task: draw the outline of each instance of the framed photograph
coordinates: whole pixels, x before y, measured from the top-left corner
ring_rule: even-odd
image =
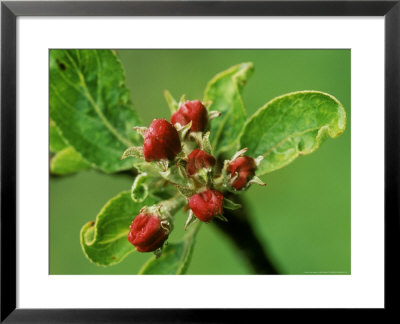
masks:
[[[2,44],[1,49],[1,320],[7,323],[32,322],[233,322],[241,316],[265,316],[269,310],[362,309],[395,310],[395,301],[391,296],[398,284],[393,258],[399,251],[399,208],[398,204],[400,1],[91,1],[59,1],[39,2],[3,1],[1,7]]]

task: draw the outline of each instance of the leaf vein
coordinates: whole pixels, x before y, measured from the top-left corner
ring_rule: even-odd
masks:
[[[128,146],[133,146],[133,143],[131,142],[121,135],[107,119],[103,113],[101,109],[97,103],[93,98],[87,87],[84,77],[82,73],[76,63],[73,59],[69,54],[67,51],[66,54],[71,62],[74,66],[77,71],[79,77],[81,81],[85,96],[88,100],[103,123],[110,132],[119,140],[123,143]]]

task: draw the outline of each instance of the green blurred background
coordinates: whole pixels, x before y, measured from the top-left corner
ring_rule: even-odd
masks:
[[[131,92],[132,101],[147,126],[154,118],[169,118],[169,111],[162,94],[163,89],[168,89],[176,97],[186,94],[188,99],[202,99],[205,85],[215,74],[241,62],[252,61],[255,65],[255,72],[246,86],[243,97],[249,116],[271,99],[282,94],[299,90],[318,90],[330,93],[342,102],[348,115],[347,129],[343,135],[336,139],[329,139],[314,153],[297,159],[287,167],[261,177],[268,187],[253,186],[244,194],[251,211],[252,222],[261,241],[266,244],[273,259],[283,274],[328,273],[336,272],[350,274],[351,243],[350,236],[350,141],[351,137],[350,126],[350,67],[351,55],[350,50],[119,50],[118,54],[126,71],[126,83]],[[79,241],[80,228],[87,222],[93,220],[106,202],[121,191],[130,189],[133,179],[126,175],[107,175],[94,171],[86,171],[71,176],[50,178],[50,274],[136,274],[151,254],[134,252],[118,265],[106,268],[97,266],[89,262],[82,253]],[[234,246],[211,224],[206,224],[200,230],[188,274],[251,274],[250,268],[235,250]],[[182,212],[177,216],[175,229],[169,238],[170,243],[179,240],[183,234],[183,225],[186,217]]]

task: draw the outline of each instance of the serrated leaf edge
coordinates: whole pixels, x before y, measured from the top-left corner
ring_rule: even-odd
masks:
[[[284,142],[286,142],[288,138],[298,136],[319,129],[318,133],[316,137],[316,144],[311,150],[305,151],[297,151],[296,155],[286,163],[281,166],[280,167],[267,172],[256,172],[256,174],[260,176],[264,174],[272,172],[280,169],[288,165],[298,157],[302,155],[306,155],[311,153],[318,149],[323,142],[327,136],[323,137],[326,133],[330,138],[335,138],[341,135],[345,130],[347,122],[347,115],[345,111],[344,107],[339,100],[332,95],[321,91],[313,90],[304,90],[300,91],[297,91],[284,94],[274,98],[261,107],[248,119],[244,125],[241,133],[239,137],[239,144],[240,146],[241,139],[246,129],[248,124],[272,104],[277,101],[287,96],[299,94],[304,93],[306,94],[311,93],[321,94],[329,97],[338,104],[340,111],[340,115],[342,120],[338,120],[338,128],[341,130],[338,132],[330,132],[331,128],[329,124],[325,125],[324,126],[306,130],[306,131],[293,134],[277,144],[262,155],[265,158],[275,149],[280,146]],[[340,126],[342,123],[342,127]]]
[[[117,264],[124,260],[128,255],[135,251],[135,249],[130,250],[117,261],[104,264],[95,261],[90,258],[85,249],[85,245],[90,247],[96,241],[98,233],[96,225],[101,218],[104,212],[115,200],[119,199],[122,195],[126,194],[130,195],[130,191],[122,191],[116,196],[112,198],[105,204],[97,215],[95,222],[91,221],[87,223],[81,228],[80,235],[80,243],[84,254],[91,263],[101,266],[106,267],[112,265]],[[87,243],[84,236],[88,229],[93,226],[95,232],[93,238],[91,242]],[[122,236],[120,235],[117,239],[118,239]],[[127,233],[130,231],[127,229]],[[109,240],[108,243],[112,241]]]

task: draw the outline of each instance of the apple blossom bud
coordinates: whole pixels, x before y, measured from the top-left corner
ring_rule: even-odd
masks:
[[[208,119],[208,114],[206,109],[202,103],[198,99],[193,101],[188,101],[184,103],[184,104],[180,106],[179,110],[172,115],[171,119],[172,125],[178,123],[183,126],[187,124],[192,120],[192,125],[190,130],[194,132],[201,132],[205,130],[207,125]]]
[[[189,175],[193,175],[197,173],[200,169],[213,167],[216,163],[216,159],[211,155],[204,151],[199,149],[194,149],[188,156],[188,160],[186,166],[186,170]]]
[[[129,242],[134,245],[139,252],[151,252],[156,250],[162,247],[169,234],[169,228],[167,224],[162,224],[162,222],[158,216],[150,214],[142,214],[137,215],[130,227],[128,238]]]
[[[246,187],[247,183],[255,176],[255,171],[257,167],[255,161],[252,157],[242,156],[237,158],[228,165],[228,170],[231,175],[231,179],[234,180],[231,184],[236,190],[240,190]]]
[[[177,154],[181,151],[181,145],[178,133],[174,126],[164,119],[155,119],[151,124],[144,134],[143,154],[147,162],[156,161],[163,159],[173,160]]]
[[[224,198],[222,193],[216,190],[208,189],[200,193],[194,195],[189,198],[189,206],[190,208],[198,219],[204,222],[208,222],[212,220],[216,215],[222,215],[223,211],[223,200]]]

